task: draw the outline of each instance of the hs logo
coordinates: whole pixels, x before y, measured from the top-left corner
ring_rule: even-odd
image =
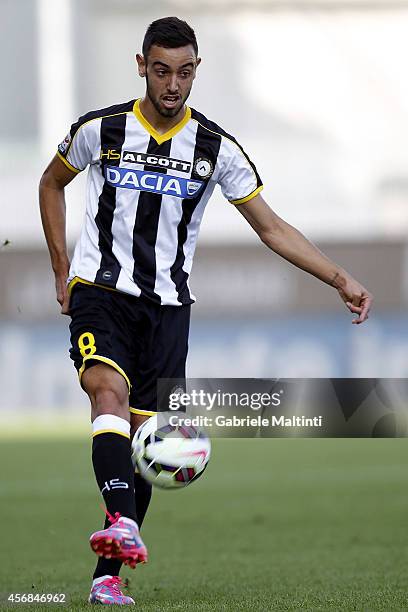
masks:
[[[105,481],[104,486],[101,491],[102,495],[106,490],[108,492],[112,490],[119,489],[128,489],[129,487],[128,483],[127,482],[119,481],[119,479],[118,478],[114,478],[109,481],[109,482]]]

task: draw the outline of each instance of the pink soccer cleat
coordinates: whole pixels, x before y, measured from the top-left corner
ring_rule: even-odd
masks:
[[[89,603],[93,604],[116,605],[132,605],[136,603],[132,598],[123,594],[120,588],[123,584],[120,578],[118,576],[108,577],[93,585],[88,599]]]
[[[123,517],[117,512],[114,517],[108,514],[108,517],[112,525],[105,529],[93,533],[90,538],[90,543],[91,547],[97,555],[109,559],[116,559],[129,566],[135,569],[136,563],[146,563],[148,557],[147,550],[140,536],[138,526],[135,521],[127,517]]]

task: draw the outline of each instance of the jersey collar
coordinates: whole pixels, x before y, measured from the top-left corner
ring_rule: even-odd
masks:
[[[147,120],[143,115],[140,110],[140,103],[141,99],[137,99],[134,104],[133,111],[136,118],[147,131],[156,141],[159,145],[168,140],[172,138],[187,124],[191,117],[191,109],[187,106],[185,114],[181,121],[169,130],[163,134],[161,134],[155,130],[155,129]]]

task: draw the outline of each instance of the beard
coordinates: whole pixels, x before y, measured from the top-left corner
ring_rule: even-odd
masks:
[[[147,94],[155,109],[161,116],[169,118],[176,116],[180,112],[189,96],[191,91],[191,87],[185,95],[184,97],[181,97],[180,102],[177,106],[171,109],[168,109],[161,105],[159,98],[155,97],[150,86],[149,81],[146,74]]]

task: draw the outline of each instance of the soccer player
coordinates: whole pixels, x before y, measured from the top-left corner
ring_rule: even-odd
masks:
[[[78,371],[80,383],[90,399],[93,440],[92,458],[96,479],[108,510],[105,528],[91,535],[90,545],[99,557],[89,600],[101,604],[134,604],[133,600],[121,592],[118,576],[122,562],[132,567],[148,558],[139,531],[150,501],[151,488],[132,468],[130,438],[134,431],[157,409],[156,384],[157,378],[184,378],[189,332],[190,306],[194,301],[188,282],[202,215],[216,184],[269,248],[293,264],[335,288],[359,325],[367,319],[373,297],[340,266],[332,262],[299,232],[274,213],[261,196],[262,182],[254,165],[235,138],[204,115],[186,105],[200,62],[196,38],[191,26],[175,17],[159,19],[148,26],[141,53],[136,56],[139,74],[147,83],[144,97],[84,114],[71,128],[42,177],[40,185],[40,209],[55,278],[57,298],[63,314],[71,316],[71,357]],[[65,211],[64,188],[89,165],[85,221],[71,263],[68,258],[65,234]]]

